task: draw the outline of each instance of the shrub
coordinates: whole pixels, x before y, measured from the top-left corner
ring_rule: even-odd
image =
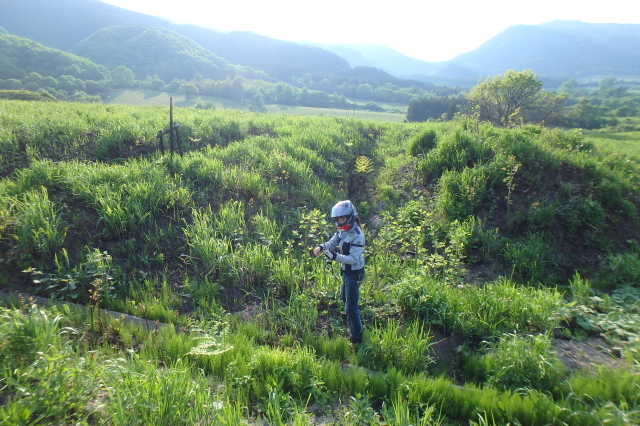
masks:
[[[401,328],[397,322],[393,319],[383,326],[379,326],[367,331],[366,346],[358,352],[360,364],[371,369],[385,371],[391,368],[410,374],[425,371],[427,367],[433,360],[427,353],[433,337],[420,322],[415,321],[405,328]]]
[[[408,146],[408,150],[410,155],[414,157],[425,154],[436,146],[438,138],[435,129],[427,129],[410,140]]]
[[[490,346],[486,355],[483,356],[483,360],[487,384],[498,388],[502,390],[524,388],[532,388],[540,390],[550,390],[563,377],[565,370],[564,365],[552,349],[549,337],[543,334],[522,336],[514,334],[506,334],[501,337],[498,343]]]

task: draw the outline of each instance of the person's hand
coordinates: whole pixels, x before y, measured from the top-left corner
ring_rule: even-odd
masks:
[[[318,246],[313,249],[313,253],[316,257],[319,256],[322,250],[322,247],[320,246]]]
[[[336,252],[332,250],[323,250],[323,252],[327,258],[327,259],[331,260],[335,260],[337,256],[337,252]]]

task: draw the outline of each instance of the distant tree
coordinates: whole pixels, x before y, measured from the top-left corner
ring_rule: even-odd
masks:
[[[374,102],[368,102],[364,105],[363,109],[366,110],[379,112],[383,112],[385,110],[381,106]]]
[[[369,84],[360,84],[357,88],[357,90],[356,95],[358,99],[372,99],[374,98],[374,94],[372,86]]]
[[[296,95],[294,91],[293,87],[287,84],[281,82],[276,85],[276,89],[275,100],[277,104],[286,105],[296,105]]]
[[[561,94],[567,94],[567,95],[572,93],[578,85],[578,82],[574,79],[570,79],[562,83],[558,89],[558,93]]]
[[[22,88],[22,84],[20,80],[16,79],[7,79],[5,80],[0,80],[0,89],[7,90],[18,90]]]
[[[204,101],[206,102],[199,102],[193,107],[196,109],[207,109],[211,110],[215,109],[215,105],[213,102],[209,101]]]
[[[185,95],[186,99],[191,99],[191,98],[199,93],[199,91],[197,87],[194,83],[190,82],[185,82],[181,84],[179,88],[179,92]]]
[[[332,93],[333,91],[333,86],[330,80],[325,78],[326,79],[324,79],[318,83],[318,89],[327,93]]]
[[[259,108],[263,106],[264,106],[264,97],[261,90],[256,90],[254,94],[251,97],[251,103],[254,107],[258,107]]]
[[[607,124],[607,120],[604,116],[605,112],[603,108],[591,104],[587,98],[582,98],[572,109],[567,115],[567,126],[572,127],[586,129],[595,129],[603,127]]]
[[[602,91],[604,90],[613,89],[616,87],[615,85],[617,81],[617,77],[607,77],[600,80],[599,84],[598,89]]]
[[[448,119],[452,119],[459,106],[460,101],[454,98],[442,97],[426,97],[421,99],[410,101],[407,113],[407,121],[412,122],[421,122],[426,121],[429,119],[439,119],[444,116]]]
[[[118,87],[132,87],[135,79],[135,75],[132,70],[124,66],[119,66],[112,71],[111,72],[111,79],[114,85]]]
[[[170,83],[166,85],[165,89],[170,92],[179,92],[180,88],[182,84],[186,83],[186,80],[182,79],[174,78]]]
[[[161,80],[159,76],[157,74],[152,77],[153,76],[148,76],[140,83],[143,88],[153,90],[159,91],[162,90],[165,84],[163,80]]]
[[[515,70],[509,70],[503,75],[490,77],[473,87],[467,97],[468,102],[472,108],[477,109],[481,120],[489,121],[498,126],[505,126],[515,122],[519,119],[527,120],[528,116],[530,120],[535,121],[531,117],[545,116],[544,108],[556,108],[563,98],[563,95],[554,95],[542,90],[542,83],[537,80],[537,75],[530,70],[519,72]],[[527,114],[534,110],[538,110],[537,114]]]

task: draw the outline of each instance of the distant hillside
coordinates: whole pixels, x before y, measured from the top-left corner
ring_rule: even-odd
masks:
[[[574,25],[574,21],[559,21],[554,23],[533,26],[521,25],[510,27],[494,37],[476,49],[455,57],[451,62],[470,69],[481,75],[498,74],[507,69],[531,69],[538,74],[549,76],[560,76],[569,78],[599,75],[640,75],[640,51],[632,52],[611,42],[611,38],[602,33],[609,28],[623,29],[616,24],[601,25],[581,23]],[[630,30],[624,46],[640,43],[640,36],[636,37]],[[570,28],[590,29],[591,34],[587,36]],[[640,25],[623,26],[628,29],[640,29]]]
[[[508,69],[531,69],[544,79],[562,79],[609,75],[613,76],[640,75],[640,24],[596,24],[577,21],[558,20],[534,26],[524,25],[513,26],[500,33],[473,51],[462,54],[449,61],[437,62],[425,62],[407,56],[385,46],[348,44],[337,45],[304,43],[321,47],[339,55],[348,61],[352,66],[363,65],[379,67],[397,77],[451,85],[473,86],[482,77],[504,73]]]
[[[318,48],[313,48],[245,32],[224,33],[191,25],[173,24],[164,19],[126,10],[95,0],[58,0],[54,2],[46,0],[3,0],[0,18],[0,26],[4,26],[8,32],[37,41],[45,45],[64,50],[72,50],[77,43],[104,28],[125,25],[143,25],[154,26],[171,30],[190,38],[213,53],[233,63],[256,68],[287,81],[293,76],[302,76],[308,73],[321,72],[338,74],[350,69],[349,64],[343,59],[331,53]]]
[[[228,33],[223,33],[190,25],[177,25],[172,29],[189,37],[214,53],[229,60],[230,62],[247,66],[265,71],[277,79],[288,82],[293,77],[301,77],[307,74],[317,75],[324,74],[343,75],[349,71],[351,67],[347,61],[337,55],[317,47],[305,46],[291,42],[279,40],[245,31],[232,31]]]
[[[363,66],[376,67],[389,73],[399,78],[412,78],[413,75],[429,75],[433,74],[441,67],[441,63],[430,63],[410,57],[388,47],[382,45],[368,44],[347,44],[337,45],[306,42],[301,44],[319,47],[336,54],[347,60],[352,67]]]
[[[594,24],[575,21],[555,21],[534,26],[524,25],[513,26],[498,34],[473,51],[464,53],[449,61],[430,63],[411,58],[387,47],[376,45],[349,45],[339,46],[307,44],[303,45],[271,38],[249,32],[234,31],[226,33],[190,25],[171,24],[168,20],[126,10],[94,0],[1,0],[0,25],[10,33],[36,41],[46,46],[69,51],[78,43],[104,28],[129,25],[145,25],[169,30],[188,38],[228,62],[262,71],[279,80],[287,83],[300,78],[317,82],[328,79],[334,87],[343,84],[380,84],[389,83],[406,88],[417,86],[431,91],[434,84],[473,86],[479,78],[503,73],[508,69],[531,69],[544,80],[564,81],[569,78],[640,75],[640,24]],[[207,55],[197,54],[199,64]],[[375,68],[381,72],[367,71]]]
[[[309,74],[316,82],[328,77],[336,86],[347,80],[350,84],[369,83],[341,57],[323,49],[275,39],[249,32],[234,31],[225,33],[192,25],[173,24],[164,19],[126,10],[95,0],[2,0],[2,13],[0,17],[0,25],[11,33],[37,41],[47,46],[70,51],[76,44],[102,29],[113,26],[134,25],[146,25],[168,29],[191,39],[216,55],[232,63],[264,71],[276,79],[289,83],[292,77],[299,78]],[[423,88],[431,87],[418,81],[404,81],[396,78],[387,73],[377,73],[381,83],[391,82],[400,87],[419,86]]]
[[[108,69],[85,58],[55,49],[49,48],[31,40],[13,35],[0,34],[0,79],[19,79],[31,73],[37,73],[44,77],[52,77],[56,78],[65,75],[74,77],[82,80],[107,81],[110,77]]]
[[[78,43],[73,49],[74,53],[86,57],[111,69],[121,66],[125,66],[131,69],[139,79],[156,75],[167,82],[175,78],[188,80],[193,78],[196,73],[200,73],[204,78],[222,79],[240,74],[253,78],[269,79],[267,74],[232,65],[228,61],[217,56],[190,39],[172,31],[156,27],[136,25],[137,26],[121,26],[104,28]]]

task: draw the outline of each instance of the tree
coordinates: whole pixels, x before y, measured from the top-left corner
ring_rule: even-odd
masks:
[[[612,89],[616,87],[615,85],[617,81],[617,78],[613,77],[607,77],[600,80],[599,85],[599,90],[603,91],[605,90]]]
[[[180,85],[179,90],[180,93],[184,94],[186,99],[191,99],[194,95],[198,95],[199,91],[197,87],[194,83],[189,82],[185,82]]]
[[[135,79],[135,75],[132,70],[124,66],[119,66],[112,71],[111,72],[111,79],[114,85],[120,87],[129,87],[133,86],[133,83]]]
[[[372,99],[374,98],[374,94],[372,86],[369,84],[361,84],[357,87],[357,90],[356,94],[357,98],[361,100],[364,99]]]
[[[537,80],[537,75],[530,70],[519,72],[515,70],[508,70],[504,74],[488,78],[472,88],[467,98],[471,107],[478,110],[481,120],[489,121],[498,126],[505,126],[513,123],[518,119],[536,121],[532,117],[544,117],[548,115],[544,110],[548,108],[558,109],[558,105],[562,105],[565,95],[554,95],[541,89],[543,84]],[[536,110],[538,110],[536,114],[527,114]]]
[[[460,102],[454,98],[444,97],[426,97],[421,99],[413,100],[409,103],[407,114],[407,121],[412,122],[422,122],[430,119],[439,119],[445,116],[448,120],[452,119]]]
[[[561,93],[569,95],[570,94],[578,87],[578,82],[574,79],[570,79],[562,83],[558,89],[558,93]]]

